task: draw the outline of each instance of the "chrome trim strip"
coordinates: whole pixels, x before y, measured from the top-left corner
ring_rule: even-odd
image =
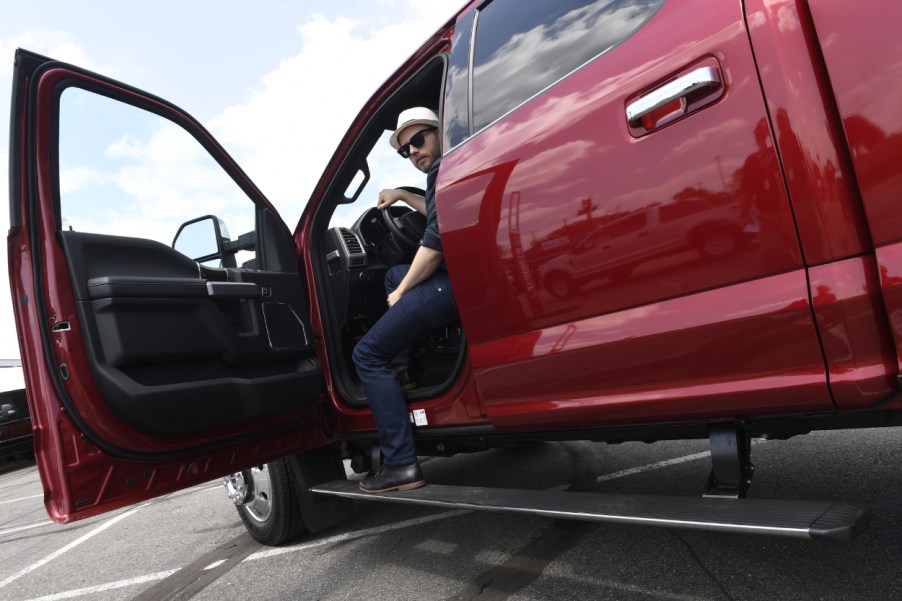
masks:
[[[481,9],[476,11],[473,20],[470,33],[468,64],[468,76],[467,121],[467,136],[462,143],[473,136],[473,78],[474,72],[473,65],[475,50],[476,33],[479,21]]]
[[[300,326],[304,337],[304,343],[298,346],[309,346],[309,340],[304,321],[299,317],[290,304],[279,302],[262,302],[263,326],[266,331],[267,341],[270,347],[271,348],[275,349],[272,343],[269,325],[267,318],[266,311],[267,306],[274,305],[280,305],[287,306],[289,310]]]

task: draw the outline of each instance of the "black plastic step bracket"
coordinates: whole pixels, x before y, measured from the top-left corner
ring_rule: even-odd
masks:
[[[705,485],[704,497],[744,499],[751,483],[754,467],[750,461],[750,436],[738,422],[720,422],[708,425],[712,465],[712,470]]]

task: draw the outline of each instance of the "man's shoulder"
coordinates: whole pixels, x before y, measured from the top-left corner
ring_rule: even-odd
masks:
[[[440,156],[431,166],[427,173],[427,184],[426,197],[427,201],[434,195],[435,189],[435,185],[441,160]]]
[[[438,157],[433,163],[430,168],[427,172],[427,177],[433,176],[434,177],[437,173],[440,167],[441,162],[442,158]]]

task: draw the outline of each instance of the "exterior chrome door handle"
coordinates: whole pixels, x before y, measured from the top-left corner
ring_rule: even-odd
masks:
[[[720,89],[723,83],[719,69],[712,66],[701,67],[681,76],[627,105],[626,114],[629,125],[633,127],[642,127],[642,118],[676,101],[681,101],[681,109],[685,113],[688,102],[696,98],[705,96]]]

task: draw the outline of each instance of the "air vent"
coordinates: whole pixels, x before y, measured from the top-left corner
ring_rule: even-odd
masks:
[[[348,264],[350,268],[366,267],[367,263],[367,256],[358,238],[352,231],[340,227],[339,231],[348,254]]]
[[[333,251],[327,255],[327,263],[330,276],[335,274],[341,271],[342,266],[340,256],[338,251]]]
[[[343,229],[340,232],[350,255],[358,255],[363,254],[363,249],[355,234],[349,230]]]

